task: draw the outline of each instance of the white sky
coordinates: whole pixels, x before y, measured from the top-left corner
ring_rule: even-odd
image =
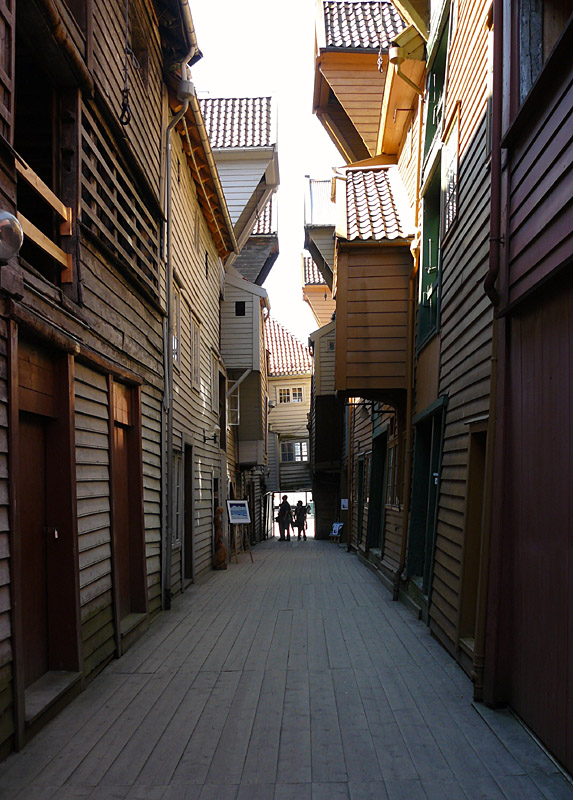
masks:
[[[306,344],[309,333],[318,327],[309,307],[302,299],[301,255],[304,243],[303,210],[305,174],[317,178],[330,177],[332,167],[342,164],[342,160],[318,120],[312,113],[312,98],[314,78],[314,36],[315,0],[222,0],[191,0],[191,9],[199,45],[204,57],[191,70],[199,96],[224,97],[229,96],[275,96],[278,107],[278,145],[280,180],[278,195],[279,256],[265,285],[269,295],[272,315]]]

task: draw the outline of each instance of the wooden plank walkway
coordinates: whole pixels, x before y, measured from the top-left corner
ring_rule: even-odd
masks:
[[[175,599],[173,610],[162,615],[122,659],[114,662],[21,752],[0,763],[0,799],[38,800],[84,798],[91,800],[447,800],[563,800],[573,797],[573,787],[508,711],[494,712],[471,705],[471,682],[407,609],[391,600],[389,593],[357,558],[331,542],[279,543],[275,538],[255,548],[253,565],[248,556]]]

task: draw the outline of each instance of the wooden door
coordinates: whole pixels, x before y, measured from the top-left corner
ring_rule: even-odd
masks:
[[[26,640],[23,652],[24,685],[27,687],[49,670],[48,647],[48,533],[46,527],[46,441],[45,420],[37,415],[21,412],[19,423],[19,472],[17,480],[20,515],[21,550],[21,566],[25,581],[25,590],[22,594],[22,622]]]

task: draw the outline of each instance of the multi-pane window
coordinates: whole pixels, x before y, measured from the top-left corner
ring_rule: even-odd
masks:
[[[302,403],[303,401],[303,391],[302,387],[293,387],[292,390],[292,402],[295,403]]]
[[[442,149],[442,195],[443,199],[442,214],[442,237],[447,234],[457,217],[458,203],[458,153],[459,131],[459,118],[456,114],[455,120],[450,127]]]
[[[438,326],[439,298],[440,246],[439,247],[440,227],[440,174],[437,170],[423,197],[422,256],[421,272],[419,286],[418,333],[417,344],[420,349],[437,331]]]
[[[302,440],[304,441],[285,441],[281,442],[281,461],[286,462],[303,462],[308,461],[308,441]]]
[[[211,406],[212,410],[218,413],[219,411],[219,356],[213,352],[211,354]]]
[[[279,404],[287,404],[291,402],[290,388],[279,388]]]
[[[180,336],[181,328],[181,296],[179,286],[174,286],[173,299],[173,313],[172,348],[172,354],[174,363],[178,366],[180,366],[181,358],[181,340]]]
[[[191,323],[191,377],[192,387],[198,389],[200,388],[200,325],[196,318],[192,316]]]
[[[386,505],[399,505],[400,502],[398,494],[399,490],[398,481],[398,442],[396,441],[388,447],[387,466],[386,501]]]
[[[230,394],[227,399],[227,420],[229,425],[239,425],[240,419],[240,396],[239,392],[240,388],[238,385]]]

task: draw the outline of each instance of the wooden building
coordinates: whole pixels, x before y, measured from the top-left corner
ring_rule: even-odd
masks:
[[[270,308],[266,290],[261,287],[278,256],[278,242],[274,195],[279,184],[278,152],[276,142],[275,111],[271,97],[257,98],[208,98],[200,101],[228,205],[240,253],[231,256],[226,262],[226,276],[221,308],[221,351],[228,369],[227,399],[229,404],[229,422],[235,445],[237,470],[231,481],[234,497],[250,500],[252,521],[250,535],[253,544],[266,536],[269,504],[265,482],[267,460],[268,370],[264,328],[264,320]]]
[[[518,2],[494,8],[493,29],[504,33],[494,39],[493,68],[491,247],[486,289],[496,311],[495,354],[497,359],[491,400],[495,446],[491,490],[493,514],[491,532],[488,611],[485,644],[485,700],[494,704],[509,703],[569,772],[573,772],[573,653],[571,645],[573,581],[572,560],[573,510],[572,506],[573,312],[571,189],[572,173],[570,154],[572,144],[571,107],[573,26],[571,3],[542,2],[520,16]]]
[[[566,554],[570,533],[568,440],[570,351],[570,282],[566,273],[571,260],[570,188],[568,104],[571,76],[563,58],[571,41],[570,4],[410,2],[350,4],[327,0],[319,6],[315,83],[315,109],[352,173],[394,162],[404,186],[415,225],[408,295],[411,312],[398,362],[405,365],[403,423],[396,398],[378,397],[384,405],[373,406],[370,482],[355,479],[354,499],[369,495],[367,527],[354,509],[350,542],[358,548],[366,533],[365,555],[427,622],[435,636],[473,678],[475,698],[510,703],[566,766],[571,770],[571,653],[561,645],[571,622]],[[340,280],[346,265],[337,250],[335,269],[337,388],[368,398],[363,385],[343,328],[344,302],[352,303],[351,287]],[[367,50],[380,50],[371,86],[382,85],[377,99],[355,71],[367,69]],[[375,486],[383,480],[383,513],[376,509]],[[361,338],[370,348],[376,336],[370,323]],[[380,382],[386,368],[383,359],[371,379]],[[551,507],[550,535],[540,535],[547,527],[547,502]],[[380,108],[376,137],[368,128]],[[559,651],[548,670],[543,666],[549,654]],[[345,84],[352,78],[356,93],[349,97]],[[398,479],[391,479],[391,464],[397,464]],[[367,431],[366,411],[357,422]],[[397,514],[389,517],[393,497]],[[398,450],[390,455],[391,436]]]
[[[132,1],[126,21],[125,9],[103,0],[87,4],[32,0],[2,5],[2,85],[0,148],[2,208],[18,216],[25,239],[19,255],[5,258],[0,274],[4,438],[3,451],[3,518],[0,541],[0,754],[23,743],[112,658],[120,656],[168,601],[178,575],[177,537],[184,534],[182,500],[199,488],[193,516],[193,568],[199,573],[209,562],[213,493],[203,470],[170,471],[170,433],[176,433],[184,462],[188,435],[212,478],[221,460],[220,446],[203,442],[202,432],[219,419],[209,382],[218,361],[218,303],[222,276],[221,263],[237,246],[187,66],[199,53],[187,3]],[[174,393],[188,391],[191,363],[199,402],[172,402]],[[188,424],[181,417],[207,400],[213,410]],[[195,318],[201,327],[197,348],[191,334]],[[186,79],[171,84],[173,73]]]
[[[332,297],[331,288],[327,285],[326,281],[318,269],[317,265],[310,256],[303,255],[302,259],[303,265],[303,300],[308,303],[318,325],[327,325],[333,318],[335,307],[335,303]]]
[[[266,345],[269,355],[269,431],[272,436],[276,461],[272,474],[278,474],[278,484],[271,487],[273,491],[311,491],[308,416],[310,408],[312,361],[309,349],[273,317],[268,316],[265,322]]]

